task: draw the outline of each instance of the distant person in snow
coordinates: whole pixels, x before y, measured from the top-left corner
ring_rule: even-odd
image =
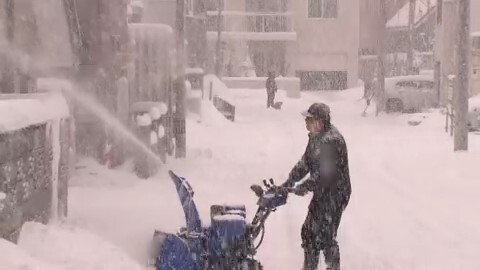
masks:
[[[268,77],[266,81],[267,101],[267,108],[273,107],[274,105],[275,94],[277,90],[277,85],[275,80],[275,76],[274,72],[271,71],[268,73]]]
[[[324,103],[314,103],[301,115],[305,116],[306,127],[309,132],[309,140],[305,151],[302,157],[291,171],[287,180],[282,186],[286,188],[295,187],[296,194],[302,196],[309,192],[313,192],[313,197],[308,208],[308,213],[301,232],[302,244],[304,251],[304,270],[318,269],[320,251],[323,251],[327,268],[331,270],[340,269],[340,255],[339,246],[336,240],[337,232],[343,212],[347,206],[350,198],[351,190],[349,171],[347,147],[342,135],[330,122],[330,108]],[[309,173],[309,177],[298,185],[294,185],[303,179]]]

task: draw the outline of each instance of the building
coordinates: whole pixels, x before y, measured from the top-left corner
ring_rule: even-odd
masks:
[[[33,92],[35,87],[35,77],[42,76],[50,76],[72,68],[75,60],[71,45],[67,20],[62,1],[49,1],[45,3],[31,0],[0,0],[0,93],[22,93]],[[50,16],[53,12],[58,16]]]
[[[359,0],[346,2],[335,0],[283,0],[269,1],[245,0],[241,1],[225,0],[219,11],[216,1],[211,1],[207,6],[207,34],[210,52],[213,53],[219,36],[221,41],[225,68],[227,76],[244,76],[245,66],[251,63],[254,67],[256,77],[264,77],[270,70],[281,76],[299,76],[302,90],[327,89],[343,89],[357,85],[358,74],[359,20]],[[338,35],[347,31],[352,34],[346,35]],[[216,21],[220,13],[221,21]],[[218,26],[221,30],[219,35]]]
[[[455,50],[455,41],[457,37],[456,24],[457,26],[457,8],[455,0],[438,0],[437,7],[437,15],[435,53],[435,69],[437,89],[441,104],[447,104],[449,96],[448,83],[448,75],[456,75]],[[470,63],[472,67],[472,73],[470,77],[470,94],[472,95],[480,93],[480,79],[479,75],[480,67],[480,43],[478,40],[480,29],[480,18],[476,15],[480,13],[480,1],[471,1],[470,27],[472,35],[472,57]]]
[[[434,59],[433,52],[435,36],[436,14],[436,4],[437,0],[416,0],[413,27],[412,51],[413,55],[413,67],[418,73],[421,70],[434,70]],[[407,2],[386,22],[386,30],[387,74],[394,76],[403,75],[407,75],[408,71],[407,56],[409,49],[409,20],[410,2]]]

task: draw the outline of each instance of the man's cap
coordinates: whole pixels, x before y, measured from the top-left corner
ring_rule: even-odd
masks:
[[[308,110],[301,113],[304,117],[311,117],[328,121],[330,121],[330,110],[329,106],[323,103],[313,103],[308,109]]]

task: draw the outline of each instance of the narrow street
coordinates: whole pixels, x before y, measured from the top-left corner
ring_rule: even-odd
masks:
[[[70,191],[71,222],[94,232],[122,248],[134,259],[142,263],[146,260],[148,243],[154,229],[175,232],[183,222],[183,214],[174,189],[165,172],[170,169],[187,178],[195,190],[195,199],[204,223],[209,223],[209,205],[217,203],[245,203],[250,219],[255,211],[255,197],[249,189],[250,185],[270,176],[281,183],[303,152],[307,139],[303,118],[298,113],[314,101],[322,101],[331,104],[334,124],[343,132],[348,144],[353,194],[340,226],[339,239],[342,251],[342,263],[345,269],[477,269],[480,265],[473,252],[480,247],[480,229],[476,226],[479,201],[474,194],[479,187],[475,163],[480,159],[480,137],[472,135],[471,152],[453,154],[451,139],[442,130],[442,116],[436,112],[427,114],[421,125],[413,127],[406,124],[411,115],[389,115],[360,117],[364,104],[358,100],[361,91],[355,89],[337,93],[305,93],[298,101],[280,96],[286,103],[282,111],[266,110],[262,91],[234,90],[232,94],[237,103],[237,120],[233,123],[218,117],[207,105],[202,121],[195,115],[189,116],[188,159],[179,161],[173,159],[154,179],[139,180],[125,170],[109,171],[92,164],[78,171]],[[300,269],[303,259],[300,244],[300,231],[310,196],[291,197],[288,205],[275,212],[267,222],[266,235],[258,255],[266,269]]]

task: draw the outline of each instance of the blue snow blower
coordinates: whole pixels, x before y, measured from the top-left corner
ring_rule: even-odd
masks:
[[[264,180],[265,189],[258,185],[252,185],[251,188],[258,198],[258,209],[251,223],[247,223],[245,205],[212,205],[210,209],[211,223],[210,227],[202,227],[201,220],[193,199],[194,192],[186,179],[177,175],[171,171],[168,172],[176,187],[186,218],[186,227],[181,228],[176,235],[155,230],[153,238],[149,265],[158,270],[224,270],[228,269],[237,270],[258,270],[263,268],[255,258],[256,252],[262,242],[265,231],[264,224],[271,213],[278,207],[286,204],[289,191],[275,186],[271,178],[269,183]]]

